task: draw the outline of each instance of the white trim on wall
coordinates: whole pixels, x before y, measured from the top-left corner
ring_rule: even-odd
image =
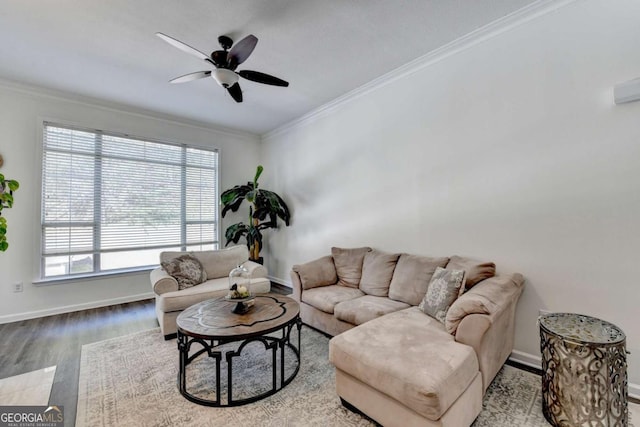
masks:
[[[56,100],[62,100],[111,112],[121,113],[125,113],[143,118],[167,122],[174,125],[182,127],[186,126],[233,137],[254,138],[259,135],[250,132],[226,127],[219,125],[189,119],[155,111],[138,108],[132,106],[62,91],[46,88],[41,86],[29,85],[13,81],[0,78],[0,88],[1,88],[24,94],[39,96]]]
[[[522,351],[515,350],[510,354],[509,360],[527,366],[537,369],[541,370],[542,366],[542,361],[540,356],[530,354]],[[628,393],[629,397],[636,399],[640,399],[640,385],[631,383],[628,383]]]
[[[416,73],[422,69],[497,36],[529,21],[575,2],[579,0],[539,0],[514,12],[475,30],[401,66],[351,91],[298,118],[262,135],[262,141],[267,140],[296,127],[312,122],[331,113],[342,105],[407,76]]]
[[[155,294],[151,292],[141,294],[102,300],[80,304],[64,306],[41,310],[0,316],[0,324],[32,319],[59,314],[61,314],[102,307],[144,300],[154,298]]]
[[[291,283],[287,281],[280,278],[268,275],[267,278],[271,281],[278,284],[291,288],[293,287]]]

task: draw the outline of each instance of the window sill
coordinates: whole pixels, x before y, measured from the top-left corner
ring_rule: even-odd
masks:
[[[159,266],[147,266],[145,267],[133,268],[114,271],[68,276],[39,279],[32,282],[35,286],[43,286],[81,282],[91,281],[105,279],[121,276],[135,275],[145,273],[149,273]]]

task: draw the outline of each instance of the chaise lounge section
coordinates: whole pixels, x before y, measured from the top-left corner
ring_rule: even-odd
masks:
[[[483,394],[513,349],[515,309],[523,288],[524,278],[519,274],[495,274],[495,264],[457,256],[436,258],[405,254],[388,254],[368,248],[345,249],[333,248],[332,254],[306,264],[294,266],[291,273],[294,298],[299,300],[303,322],[334,337],[330,340],[330,360],[335,365],[337,392],[346,405],[354,407],[385,426],[469,426],[481,411]],[[437,269],[464,270],[464,292],[453,302],[440,320],[428,315],[419,307]]]

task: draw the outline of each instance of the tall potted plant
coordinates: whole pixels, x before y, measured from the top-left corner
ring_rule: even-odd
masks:
[[[248,223],[240,222],[227,227],[225,234],[226,242],[225,246],[232,242],[237,243],[243,236],[248,246],[251,260],[261,263],[260,251],[263,245],[262,240],[262,230],[278,227],[278,217],[288,226],[290,219],[290,213],[286,204],[280,196],[274,192],[259,188],[258,180],[263,170],[263,166],[258,165],[253,182],[248,182],[244,185],[237,185],[221,193],[221,202],[223,206],[222,213],[223,219],[229,211],[236,212],[245,199],[249,204],[249,212]]]

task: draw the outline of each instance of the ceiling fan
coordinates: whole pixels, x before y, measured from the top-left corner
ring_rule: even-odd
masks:
[[[216,68],[212,71],[200,71],[191,73],[172,79],[169,83],[183,83],[211,76],[219,84],[226,89],[235,101],[239,103],[243,100],[242,91],[238,82],[239,77],[256,82],[270,85],[287,87],[289,83],[276,77],[256,71],[246,70],[235,71],[237,67],[245,61],[252,53],[258,41],[257,37],[250,35],[244,38],[234,45],[231,38],[223,35],[218,37],[218,41],[223,50],[216,50],[209,56],[178,40],[163,33],[157,32],[156,35],[173,46],[185,52],[204,60]]]

